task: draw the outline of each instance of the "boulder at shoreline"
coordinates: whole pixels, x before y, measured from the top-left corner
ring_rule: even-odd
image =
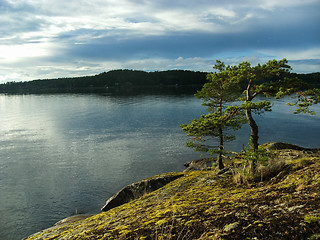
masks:
[[[129,202],[142,196],[146,194],[154,191],[164,186],[170,182],[175,180],[183,176],[185,174],[181,173],[165,173],[167,174],[163,174],[150,178],[146,179],[130,184],[123,188],[117,193],[107,200],[106,204],[100,209],[103,211],[107,211],[113,208]]]

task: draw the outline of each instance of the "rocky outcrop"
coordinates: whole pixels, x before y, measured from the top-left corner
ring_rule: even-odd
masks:
[[[288,149],[302,151],[312,151],[314,152],[319,150],[320,149],[306,148],[293,144],[280,142],[272,142],[270,143],[266,143],[261,146],[268,150],[281,150]]]
[[[111,240],[132,239],[256,239],[257,235],[260,240],[269,239],[309,239],[315,240],[320,238],[320,212],[319,208],[320,196],[320,152],[314,152],[293,150],[287,149],[274,151],[275,157],[285,161],[286,167],[275,177],[268,181],[255,182],[251,178],[237,186],[235,176],[226,173],[217,174],[217,170],[209,171],[193,171],[181,173],[166,174],[147,179],[149,182],[160,177],[179,178],[174,181],[149,194],[110,210],[82,220],[52,227],[32,235],[28,239],[32,240],[55,239],[107,239]],[[241,162],[241,157],[233,159],[237,163]],[[230,165],[234,166],[232,161]]]
[[[200,170],[204,170],[210,166],[207,165],[211,164],[212,165],[213,160],[214,162],[213,158],[201,158],[203,159],[198,159],[191,161],[185,163],[184,166],[187,168],[183,171],[185,172],[190,171]]]
[[[169,174],[164,174],[156,176],[152,178],[146,179],[130,184],[123,188],[117,193],[108,200],[101,210],[103,211],[107,211],[113,208],[129,202],[142,196],[146,194],[156,190],[177,179],[185,175],[182,173],[167,173]]]
[[[279,150],[286,149],[301,150],[299,151],[304,150],[304,148],[297,145],[287,143],[279,142],[270,142],[272,143],[268,143],[261,146],[265,146],[266,149],[271,150]]]
[[[55,224],[53,225],[56,226],[60,226],[72,223],[78,221],[83,220],[89,217],[93,216],[93,214],[76,214],[78,215],[74,215],[61,220]]]

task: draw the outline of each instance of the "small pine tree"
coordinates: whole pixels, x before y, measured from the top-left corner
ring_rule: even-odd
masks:
[[[236,137],[225,130],[230,129],[239,129],[244,121],[243,110],[236,106],[228,107],[227,104],[236,100],[239,95],[239,85],[233,82],[229,74],[228,70],[231,66],[227,66],[222,62],[217,60],[217,61],[213,68],[218,70],[218,72],[208,74],[207,77],[208,83],[205,84],[202,89],[194,95],[204,101],[202,105],[207,106],[208,115],[202,115],[199,119],[195,119],[189,124],[181,124],[182,129],[188,136],[193,137],[186,144],[187,147],[192,147],[196,151],[209,152],[211,155],[218,154],[218,161],[219,169],[224,169],[223,159],[223,155],[227,153],[224,148],[224,142],[233,140]],[[218,145],[213,145],[214,140],[218,140]]]

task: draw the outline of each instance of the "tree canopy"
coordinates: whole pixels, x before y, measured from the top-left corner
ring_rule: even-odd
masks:
[[[51,92],[49,93],[79,92],[77,91],[84,92],[95,90],[106,91],[106,89],[111,90],[116,88],[119,89],[138,88],[142,86],[161,86],[190,85],[198,86],[194,89],[199,89],[207,82],[206,78],[207,72],[198,72],[183,70],[174,70],[162,71],[148,72],[136,70],[120,69],[122,70],[113,70],[108,72],[104,72],[91,76],[65,78],[47,79],[28,81],[14,82],[8,82],[0,85],[0,93],[12,93],[16,94],[23,93],[44,93]],[[298,77],[307,83],[311,84],[315,87],[319,87],[320,71],[319,73],[301,74],[291,73],[291,77]],[[244,87],[242,83],[240,87]]]
[[[187,145],[201,151],[211,151],[211,153],[223,152],[223,138],[222,129],[229,128],[238,129],[243,122],[242,115],[243,111],[245,112],[246,120],[250,128],[250,137],[249,141],[251,150],[254,152],[258,150],[259,129],[257,124],[253,117],[253,114],[261,114],[266,111],[272,111],[272,105],[270,100],[263,100],[256,98],[259,96],[279,98],[289,95],[295,94],[296,98],[295,102],[288,104],[297,106],[295,113],[314,113],[308,108],[312,105],[320,102],[320,89],[308,89],[307,84],[290,72],[291,68],[286,59],[280,60],[271,60],[264,64],[260,64],[253,66],[248,62],[243,62],[233,66],[225,66],[223,62],[218,61],[214,68],[218,70],[218,73],[212,73],[207,76],[209,82],[204,85],[201,91],[195,95],[204,100],[203,105],[208,106],[209,114],[200,116],[201,118],[193,120],[191,124],[185,124],[181,125],[182,129],[190,136],[194,136],[193,140],[202,142],[200,143],[187,143]],[[220,138],[219,150],[208,150],[213,147],[203,143],[208,140],[208,136]],[[244,90],[242,94],[237,95],[235,88],[241,86]],[[236,95],[242,104],[234,104]],[[234,102],[227,107],[226,102]],[[255,160],[252,165],[255,169]],[[225,135],[224,139],[229,139]]]
[[[217,61],[213,68],[219,71],[217,72],[208,74],[207,77],[208,82],[204,85],[202,89],[195,94],[195,96],[203,100],[202,105],[207,106],[208,114],[206,115],[202,115],[199,119],[195,119],[189,124],[182,124],[181,127],[184,132],[191,137],[190,141],[185,144],[189,147],[193,147],[195,151],[209,152],[211,154],[218,154],[218,164],[220,169],[224,168],[223,159],[222,161],[223,156],[226,152],[224,148],[224,142],[233,140],[236,137],[228,131],[231,128],[235,130],[239,128],[243,122],[243,115],[241,109],[226,105],[229,103],[236,100],[240,91],[239,85],[234,83],[231,78],[232,77],[226,69],[227,68],[223,62],[217,60]]]
[[[201,86],[206,83],[206,72],[198,72],[183,70],[174,70],[164,71],[148,72],[136,70],[113,70],[108,72],[104,72],[93,76],[76,77],[68,78],[46,79],[21,82],[9,82],[4,84],[0,84],[0,92],[5,93],[35,93],[58,92],[77,92],[79,89],[83,91],[88,90],[99,89],[103,91],[115,89],[125,89],[146,86],[165,86],[188,85],[194,85]]]

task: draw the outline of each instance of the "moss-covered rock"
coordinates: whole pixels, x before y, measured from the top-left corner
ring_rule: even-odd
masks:
[[[102,213],[77,222],[51,228],[40,232],[27,239],[34,239],[303,239],[314,238],[320,234],[319,216],[320,212],[320,155],[316,152],[310,153],[306,156],[302,151],[292,149],[294,157],[299,152],[298,157],[291,158],[289,153],[284,158],[287,167],[277,176],[268,181],[243,185],[234,185],[233,176],[227,175],[218,175],[216,171],[196,171],[186,172],[183,176],[152,192],[130,202]]]
[[[265,148],[269,150],[278,150],[287,149],[300,150],[304,150],[305,148],[299,146],[294,144],[279,142],[269,142],[271,143],[267,143],[260,146],[261,147]]]
[[[163,174],[139,181],[126,186],[113,196],[107,200],[106,204],[102,207],[101,211],[107,211],[113,208],[129,202],[142,196],[146,194],[156,190],[164,186],[170,182],[183,176],[185,174],[181,173],[165,173],[167,174]]]

